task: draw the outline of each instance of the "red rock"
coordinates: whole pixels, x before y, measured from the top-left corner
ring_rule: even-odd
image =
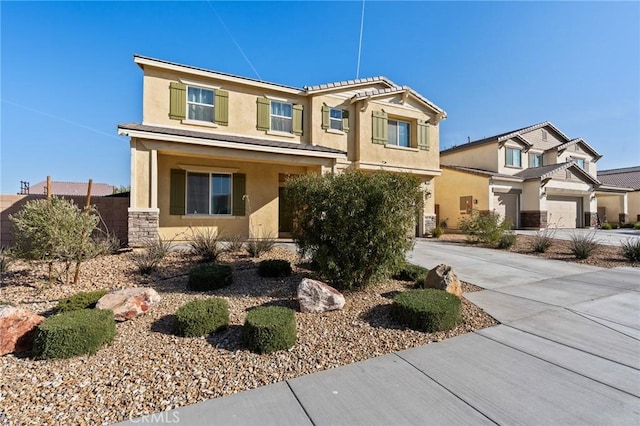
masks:
[[[29,311],[11,306],[0,306],[0,356],[10,353],[27,351],[31,349],[35,335],[37,327],[45,318]]]
[[[320,281],[304,278],[301,282],[298,287],[297,295],[301,312],[323,312],[342,309],[345,303],[345,299],[342,294],[332,287]]]
[[[120,321],[126,321],[146,312],[150,308],[162,299],[155,290],[151,288],[139,287],[141,288],[131,288],[113,291],[100,298],[96,305],[97,309],[113,310],[115,320]]]

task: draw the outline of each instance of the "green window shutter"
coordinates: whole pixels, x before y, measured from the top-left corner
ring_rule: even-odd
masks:
[[[418,120],[417,125],[417,133],[418,139],[417,144],[419,149],[424,150],[429,150],[429,133],[430,127],[428,123],[422,120]]]
[[[376,144],[386,144],[388,140],[388,121],[387,114],[383,111],[373,111],[372,116],[372,142]]]
[[[321,125],[322,129],[328,129],[330,126],[330,109],[327,105],[323,105],[322,108],[322,121]]]
[[[229,97],[228,91],[220,90],[215,90],[215,100],[214,104],[215,116],[215,121],[216,123],[224,126],[228,125],[229,105],[228,97]]]
[[[233,210],[232,214],[235,216],[245,216],[246,212],[244,195],[246,195],[246,175],[239,173],[233,173]]]
[[[186,170],[175,169],[171,169],[170,174],[170,215],[185,215],[185,196],[186,174]]]
[[[293,133],[296,135],[303,135],[303,105],[298,104],[294,104],[293,106],[292,119]]]
[[[186,85],[181,83],[175,82],[170,82],[170,110],[169,115],[171,119],[186,119]]]
[[[343,110],[342,113],[342,117],[343,130],[344,132],[348,132],[349,130],[349,111],[347,110]]]
[[[270,129],[270,103],[269,99],[262,97],[264,98],[257,98],[257,129],[267,131]]]

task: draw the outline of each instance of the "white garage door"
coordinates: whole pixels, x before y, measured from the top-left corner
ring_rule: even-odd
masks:
[[[494,194],[494,209],[495,213],[499,214],[501,218],[506,218],[510,221],[513,228],[518,227],[518,205],[519,195],[517,194],[497,193],[499,194]]]
[[[568,228],[572,229],[580,226],[579,214],[581,214],[581,210],[580,206],[582,201],[581,198],[553,196],[547,197],[548,223],[549,227]]]

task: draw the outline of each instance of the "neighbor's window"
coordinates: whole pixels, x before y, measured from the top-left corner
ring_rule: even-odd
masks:
[[[187,94],[187,99],[188,119],[193,120],[209,122],[214,122],[214,92],[213,90],[189,86]]]
[[[506,165],[508,166],[517,167],[521,167],[521,150],[516,148],[506,148]]]
[[[340,109],[335,108],[331,108],[330,111],[330,128],[336,130],[342,131],[343,129],[343,111]]]
[[[270,105],[271,103],[271,130],[289,133],[292,133],[292,105],[289,103],[280,102],[271,100]]]
[[[410,132],[410,123],[402,121],[394,120],[388,120],[388,144],[393,145],[404,147],[411,147]]]
[[[529,167],[539,167],[543,165],[543,154],[539,153],[530,153],[529,156]]]
[[[224,215],[231,215],[232,186],[232,175],[227,174],[187,172],[187,214]]]
[[[585,160],[583,159],[574,159],[574,160],[579,167],[584,170],[585,168]]]

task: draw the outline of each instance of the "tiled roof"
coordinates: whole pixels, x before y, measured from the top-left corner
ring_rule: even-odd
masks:
[[[186,137],[227,142],[242,144],[291,149],[302,151],[310,151],[334,154],[345,155],[347,152],[327,147],[302,143],[286,142],[275,140],[269,140],[253,138],[241,136],[217,134],[212,133],[188,130],[145,125],[133,123],[128,124],[122,124],[118,125],[118,129],[139,131],[152,133]]]
[[[640,190],[640,167],[629,167],[627,168],[614,169],[598,171],[598,179],[604,184],[619,187],[628,188],[632,188],[635,190]]]
[[[483,176],[499,178],[504,178],[518,180],[524,180],[518,176],[503,174],[487,170],[468,167],[451,165],[441,165],[441,168],[445,168],[475,174]]]
[[[331,89],[335,88],[346,87],[367,83],[383,82],[384,83],[391,87],[397,87],[397,85],[387,78],[383,76],[375,76],[377,77],[372,77],[349,80],[342,81],[310,86],[305,86],[304,89],[308,92]]]
[[[525,180],[540,179],[545,179],[557,172],[572,168],[575,173],[581,176],[588,181],[595,185],[600,185],[600,182],[591,175],[578,166],[574,161],[569,161],[569,162],[553,164],[539,167],[525,169],[515,175]]]
[[[549,121],[539,123],[518,129],[513,130],[466,143],[442,150],[440,153],[445,154],[489,143],[498,142],[509,139],[522,134],[544,127],[549,126],[562,137],[567,141],[571,140],[569,138]]]
[[[71,182],[51,181],[51,189],[52,195],[68,195],[87,196],[88,183],[76,182]],[[92,183],[91,196],[105,196],[113,194],[115,187],[105,183]],[[46,180],[30,185],[29,192],[31,194],[46,194],[46,189],[47,183]]]
[[[357,100],[366,98],[371,96],[375,96],[398,93],[404,92],[408,91],[414,96],[437,111],[437,112],[444,113],[442,109],[409,87],[407,86],[397,86],[389,88],[381,89],[376,89],[365,91],[361,93],[354,95],[352,99],[356,99]]]

